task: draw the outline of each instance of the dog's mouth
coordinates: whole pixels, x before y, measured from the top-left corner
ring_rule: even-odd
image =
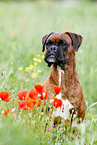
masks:
[[[54,55],[50,55],[47,59],[47,62],[51,63],[55,63],[56,61],[56,59]]]
[[[66,60],[66,59],[61,60],[59,61],[56,57],[56,56],[52,54],[50,55],[46,58],[44,59],[48,65],[49,68],[53,63],[55,66],[59,65],[60,67],[64,67],[67,61]]]
[[[52,64],[57,64],[58,63],[55,55],[54,54],[50,54],[47,58],[46,56],[45,59],[44,59],[48,65],[49,68]]]

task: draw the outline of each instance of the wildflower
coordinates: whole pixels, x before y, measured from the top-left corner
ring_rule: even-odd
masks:
[[[53,104],[56,108],[61,107],[63,103],[61,99],[54,98],[54,104]]]
[[[54,85],[54,90],[56,94],[59,94],[61,91],[62,87],[61,87]]]
[[[20,101],[22,102],[18,102],[19,108],[19,109],[24,110],[26,110],[28,107],[28,101]]]
[[[40,100],[36,98],[35,99],[31,98],[30,98],[27,100],[33,104],[33,105],[40,106]]]
[[[6,109],[6,110],[1,112],[7,117],[9,112],[11,111],[12,116],[15,117],[16,117],[15,113],[10,110],[11,109]]]
[[[9,114],[10,109],[6,109],[4,112],[4,114],[7,118],[8,112]]]
[[[43,86],[39,84],[35,85],[34,86],[34,87],[38,93],[38,97],[43,100],[46,100],[48,97],[48,93],[44,91],[44,86]]]
[[[40,106],[40,100],[37,100],[35,105]]]
[[[26,67],[25,71],[28,72],[30,69],[30,67]]]
[[[37,70],[37,73],[41,73],[41,70]]]
[[[32,102],[28,102],[27,107],[28,110],[31,111],[32,111],[34,107],[34,103]]]
[[[33,100],[32,102],[28,101],[20,101],[22,102],[18,102],[19,108],[21,110],[27,110],[32,111],[34,107],[35,103],[34,105]]]
[[[54,126],[53,121],[51,124],[53,128]]]
[[[25,90],[21,92],[18,92],[17,97],[18,95],[19,100],[25,100],[27,97],[28,92],[29,91]]]
[[[31,71],[34,67],[33,65],[30,65],[30,66]]]
[[[5,91],[1,92],[0,93],[0,98],[6,102],[9,102],[9,99],[11,99],[9,92]]]
[[[21,63],[20,59],[18,62]]]
[[[44,59],[44,55],[40,56]]]
[[[36,73],[32,73],[32,77],[35,78],[36,78]]]
[[[40,54],[38,54],[37,57],[40,57]]]
[[[33,58],[33,61],[37,61],[38,59],[37,58]]]
[[[40,95],[39,98],[43,100],[46,100],[48,98],[48,94],[47,91],[39,94]]]
[[[51,130],[53,130],[49,127],[46,129]]]
[[[19,67],[18,70],[21,70],[19,71],[23,70],[23,67]]]
[[[52,96],[49,97],[52,98]]]
[[[34,65],[37,66],[39,64],[35,62]]]
[[[37,62],[41,62],[41,60],[39,59],[37,59]]]
[[[34,89],[32,88],[29,93],[29,97],[33,99],[37,99],[38,95],[38,92]]]
[[[43,86],[39,84],[35,85],[34,86],[34,87],[38,93],[40,93],[44,91],[44,86]]]

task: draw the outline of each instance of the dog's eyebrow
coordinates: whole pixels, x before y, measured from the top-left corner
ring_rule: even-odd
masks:
[[[47,44],[49,43],[50,45],[53,44],[53,40],[52,42],[50,39],[46,41],[46,45]]]
[[[58,40],[58,44],[65,43],[63,44],[67,44],[69,43],[65,40],[63,39],[59,39],[61,40]]]

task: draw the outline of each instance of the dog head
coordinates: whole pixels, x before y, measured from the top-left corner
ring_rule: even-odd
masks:
[[[64,67],[67,62],[71,59],[73,54],[78,51],[78,49],[80,46],[82,42],[82,36],[74,33],[69,32],[61,33],[56,33],[52,32],[46,35],[42,38],[42,44],[43,46],[42,51],[46,50],[45,56],[44,59],[48,65],[49,67],[53,64],[57,66],[58,64],[60,67]]]

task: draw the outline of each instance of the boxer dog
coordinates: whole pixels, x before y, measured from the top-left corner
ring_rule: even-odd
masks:
[[[84,98],[83,93],[78,75],[76,67],[76,53],[82,42],[82,36],[71,32],[60,33],[56,33],[52,32],[43,37],[42,39],[42,43],[43,47],[42,50],[43,52],[46,51],[44,59],[48,66],[49,68],[51,65],[51,70],[50,74],[46,80],[44,84],[45,90],[48,91],[48,96],[50,96],[55,93],[53,88],[55,84],[62,87],[61,93],[56,96],[58,99],[62,99],[63,103],[62,107],[61,108],[57,108],[56,112],[53,112],[53,116],[55,117],[55,124],[57,121],[58,117],[63,118],[66,120],[68,120],[72,121],[72,118],[80,118],[80,120],[83,120],[85,116],[85,102]]]

